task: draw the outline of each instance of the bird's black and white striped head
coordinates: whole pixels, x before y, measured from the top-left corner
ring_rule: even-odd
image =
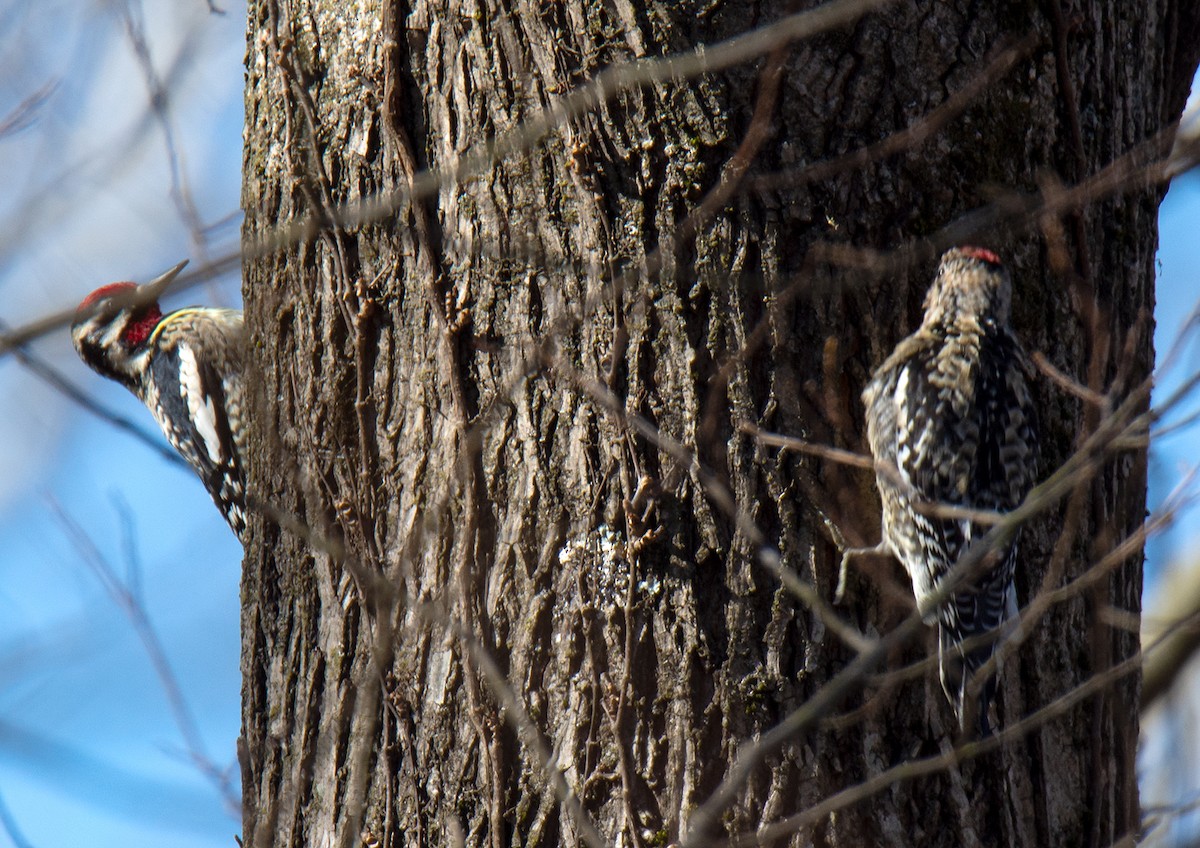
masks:
[[[113,283],[95,290],[80,303],[71,327],[71,335],[75,349],[86,364],[101,375],[115,380],[137,392],[150,353],[149,340],[164,315],[157,301],[158,295],[179,272],[186,263],[182,263],[143,287],[130,282]]]
[[[950,249],[943,255],[933,284],[926,295],[924,325],[960,326],[966,323],[1005,326],[1010,322],[1012,291],[1010,275],[995,253],[979,247],[963,246]]]
[[[138,295],[139,287],[133,283],[123,282],[104,286],[91,293],[78,307],[71,331],[74,346],[85,363],[99,374],[115,380],[135,390],[140,381],[149,349],[146,343],[163,316],[157,302],[141,303]]]

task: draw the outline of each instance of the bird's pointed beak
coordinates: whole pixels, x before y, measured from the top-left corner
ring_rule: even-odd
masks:
[[[188,264],[189,260],[185,259],[158,277],[139,288],[139,300],[150,302],[157,301],[171,283]]]

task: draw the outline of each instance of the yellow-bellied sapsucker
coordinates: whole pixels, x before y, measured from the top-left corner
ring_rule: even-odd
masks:
[[[962,642],[994,631],[1017,613],[1013,581],[1017,553],[1016,538],[987,566],[956,588],[950,598],[931,610],[929,596],[971,543],[983,537],[991,527],[966,518],[936,514],[938,505],[1001,513],[1016,509],[1034,485],[1037,459],[1036,417],[1027,382],[1032,369],[1010,326],[1011,280],[996,254],[980,248],[962,247],[946,251],[924,303],[924,318],[918,330],[902,341],[875,373],[863,393],[869,445],[877,463],[876,477],[882,500],[882,548],[894,554],[910,575],[919,610],[939,626],[939,666],[942,685],[964,731],[968,726],[964,700],[968,679],[992,656],[996,641],[984,639],[965,651]],[[995,692],[994,675],[984,683],[978,702],[980,735],[989,734],[988,707]]]
[[[73,343],[82,360],[93,370],[126,386],[148,407],[170,444],[194,469],[233,530],[242,540],[246,526],[245,445],[243,370],[243,318],[240,310],[191,307],[163,314],[156,295],[181,271],[183,262],[163,276],[141,287],[129,282],[114,283],[93,291],[79,306],[71,329]]]

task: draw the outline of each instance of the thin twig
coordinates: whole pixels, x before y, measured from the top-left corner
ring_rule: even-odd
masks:
[[[233,786],[229,770],[219,768],[207,753],[204,741],[157,631],[150,619],[147,611],[136,596],[120,578],[89,535],[65,510],[57,500],[50,498],[50,506],[68,539],[105,590],[133,627],[146,652],[165,695],[177,727],[182,735],[192,763],[217,789],[232,815],[240,813],[241,801]]]
[[[1107,400],[1106,396],[1091,389],[1075,380],[1054,366],[1041,351],[1035,351],[1031,356],[1032,361],[1041,372],[1067,393],[1095,406],[1103,407]]]
[[[33,843],[27,839],[9,808],[0,794],[0,825],[15,848],[34,848]]]
[[[768,845],[795,833],[799,828],[818,822],[830,815],[901,783],[941,771],[999,749],[1063,716],[1078,703],[1105,690],[1117,681],[1139,670],[1148,654],[1162,644],[1160,640],[1101,673],[1093,675],[1057,699],[986,739],[966,743],[939,755],[901,763],[837,793],[793,816],[761,828],[755,832],[736,835],[727,843],[735,846]]]
[[[129,434],[144,445],[159,454],[164,460],[183,468],[190,468],[184,459],[157,437],[127,418],[110,410],[92,399],[75,385],[59,370],[35,354],[26,345],[18,345],[11,350],[17,360],[32,373],[72,402],[114,427]],[[9,326],[0,319],[0,333],[6,332]]]

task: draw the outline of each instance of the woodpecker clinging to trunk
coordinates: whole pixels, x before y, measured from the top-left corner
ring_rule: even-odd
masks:
[[[234,532],[244,541],[246,522],[244,395],[242,382],[243,356],[243,322],[240,310],[190,307],[163,314],[157,302],[158,295],[184,266],[184,262],[143,287],[125,281],[105,286],[91,293],[79,306],[71,329],[73,343],[83,361],[95,371],[126,386],[148,407],[170,444],[195,470]]]
[[[964,730],[971,726],[964,699],[969,678],[992,656],[996,642],[987,640],[966,651],[961,643],[995,630],[1017,613],[1013,581],[1017,555],[1016,537],[936,608],[928,597],[972,542],[981,539],[991,527],[965,518],[933,515],[929,508],[944,505],[1003,514],[1018,507],[1035,483],[1037,457],[1036,417],[1027,382],[1033,372],[1010,326],[1011,280],[995,253],[980,248],[962,247],[946,251],[924,303],[924,318],[918,330],[902,341],[875,373],[863,393],[869,445],[877,463],[876,478],[882,501],[882,549],[894,554],[910,575],[919,610],[938,624],[940,680]],[[979,696],[978,728],[981,735],[989,734],[988,707],[995,691],[995,677],[988,677]]]

